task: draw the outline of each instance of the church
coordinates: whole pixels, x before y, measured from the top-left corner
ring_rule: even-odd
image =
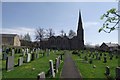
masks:
[[[84,49],[84,32],[82,22],[81,12],[79,11],[78,27],[77,30],[77,36],[75,36],[72,38],[71,39],[66,36],[60,37],[62,36],[52,36],[49,38],[45,40],[40,41],[40,48],[43,49],[50,49],[65,50],[79,50]]]

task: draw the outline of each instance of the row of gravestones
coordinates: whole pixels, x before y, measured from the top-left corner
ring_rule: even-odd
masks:
[[[93,60],[94,57],[96,60],[101,60],[102,53],[98,54],[98,52],[97,52],[94,54],[90,53],[87,58],[87,56],[84,56],[84,60],[87,61],[88,61],[88,57],[91,57],[89,60],[90,65],[91,64]],[[107,56],[108,55],[104,54],[103,63],[106,63],[107,61]],[[114,56],[113,54],[109,54],[109,59],[112,60]],[[118,58],[117,54],[116,56],[116,60]],[[81,58],[80,52],[78,56],[80,56]],[[96,57],[95,58],[95,56],[96,56]]]
[[[34,60],[39,58],[39,54],[36,49],[36,53],[32,52],[34,53],[27,53],[25,57],[23,56],[24,57],[19,57],[18,62],[18,66],[20,66],[24,63],[23,62],[27,63]],[[14,54],[13,51],[11,56],[7,56],[6,54],[6,70],[9,70],[7,71],[12,70],[14,69]],[[50,51],[49,53],[48,51],[47,56],[50,55]],[[43,56],[44,56],[44,55],[43,54]]]
[[[116,78],[115,76],[116,80],[120,80],[120,67],[116,67],[115,74],[116,72]],[[105,74],[106,76],[110,76],[110,70],[109,66],[106,66],[105,70]]]
[[[54,78],[55,77],[55,73],[58,73],[58,70],[61,62],[60,62],[62,59],[62,55],[59,55],[61,56],[57,56],[59,57],[55,59],[55,63],[54,65],[53,60],[49,60],[49,62],[50,72],[49,72],[52,77]],[[46,72],[42,72],[38,74],[37,79],[40,80],[44,78],[46,78],[45,73]]]

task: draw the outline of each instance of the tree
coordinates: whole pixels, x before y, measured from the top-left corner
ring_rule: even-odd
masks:
[[[64,30],[61,30],[60,33],[62,34],[59,34],[63,37],[65,33]]]
[[[55,34],[52,28],[50,28],[45,31],[47,31],[46,35],[48,38],[55,35]]]
[[[45,32],[43,28],[37,28],[35,32],[35,39],[40,41],[44,38],[45,34]]]
[[[69,30],[68,38],[69,37],[70,38],[74,38],[72,37],[76,36],[76,33],[72,30]]]
[[[120,20],[120,14],[118,14],[118,11],[114,8],[111,9],[106,12],[106,13],[101,16],[101,20],[106,19],[104,23],[103,24],[103,28],[102,26],[99,30],[99,32],[103,31],[107,33],[109,33],[114,30],[120,28],[118,27],[117,26]]]
[[[31,41],[31,37],[30,37],[29,33],[28,33],[24,35],[23,40],[30,41]]]

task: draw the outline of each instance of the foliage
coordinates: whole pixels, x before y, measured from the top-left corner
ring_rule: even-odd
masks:
[[[101,20],[105,19],[105,23],[104,21],[103,25],[104,26],[99,29],[99,32],[103,31],[107,33],[110,33],[111,31],[115,31],[113,30],[120,28],[118,27],[117,26],[120,20],[120,15],[119,15],[117,10],[114,8],[111,9],[106,12],[106,13],[101,16]]]

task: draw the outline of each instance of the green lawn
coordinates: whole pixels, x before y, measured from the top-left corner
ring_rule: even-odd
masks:
[[[103,56],[102,54],[102,59],[100,60],[96,60],[94,57],[93,62],[91,65],[88,61],[88,64],[87,61],[84,60],[84,56],[87,55],[88,57],[89,52],[85,51],[85,53],[83,54],[81,54],[81,59],[78,55],[74,55],[72,56],[77,66],[77,67],[83,78],[107,78],[105,74],[104,75],[105,69],[105,67],[108,66],[110,67],[110,78],[115,78],[115,69],[118,65],[118,58],[117,60],[114,55],[113,60],[110,60],[108,54],[109,53],[105,53],[107,54],[107,63],[103,63]],[[96,67],[97,68],[93,68],[94,64]],[[89,57],[88,58],[89,60]]]
[[[55,55],[63,52],[61,51],[57,52],[55,53],[57,54],[53,53],[51,50],[50,55],[51,56],[47,56],[41,57],[40,58],[35,60],[28,63],[25,63],[21,66],[14,67],[14,70],[10,71],[9,72],[5,70],[5,63],[6,63],[4,59],[2,62],[2,66],[3,70],[2,75],[3,78],[37,78],[37,76],[40,72],[44,71],[46,74],[49,68],[49,60],[51,59],[52,60],[56,60],[54,59],[58,57],[58,55]],[[15,54],[15,66],[17,64],[18,58],[20,55],[21,54]],[[57,76],[59,77],[59,73]],[[32,69],[35,68],[34,70]]]

